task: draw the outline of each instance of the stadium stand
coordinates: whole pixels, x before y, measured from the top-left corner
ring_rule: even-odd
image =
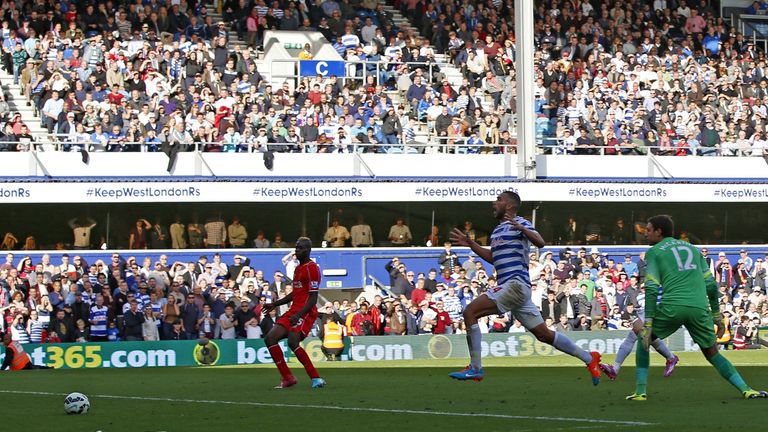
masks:
[[[4,315],[0,327],[22,342],[35,342],[60,339],[64,342],[105,340],[109,329],[110,340],[121,338],[123,329],[122,317],[133,298],[140,302],[138,310],[156,316],[162,339],[179,338],[173,332],[174,322],[180,322],[185,333],[182,338],[195,339],[199,336],[219,337],[218,322],[227,304],[233,305],[237,316],[256,317],[264,326],[272,322],[261,315],[261,307],[286,293],[293,266],[290,255],[278,250],[270,255],[235,251],[220,255],[209,251],[180,253],[72,253],[65,258],[61,253],[8,254],[0,268],[0,309]],[[464,251],[441,251],[433,248],[428,254],[412,255],[405,251],[387,251],[395,257],[373,271],[384,286],[361,295],[324,302],[320,312],[336,315],[337,320],[346,324],[350,335],[393,335],[435,333],[463,333],[461,311],[473,298],[496,284],[493,271]],[[558,331],[620,330],[628,327],[633,312],[627,305],[637,306],[645,269],[642,253],[623,253],[631,249],[564,248],[532,254],[529,271],[533,284],[533,299]],[[768,327],[768,299],[765,295],[766,260],[753,249],[740,251],[727,248],[715,258],[707,258],[722,290],[722,309],[728,322],[728,329],[752,321]],[[519,327],[510,316],[498,316],[482,322],[484,332],[518,332]],[[241,325],[237,329],[237,338],[259,337],[260,331],[251,333]],[[197,323],[203,316],[204,305],[209,308],[213,319],[209,326]],[[447,311],[448,321],[438,325],[435,314]],[[78,333],[76,324],[81,318],[84,328]],[[105,309],[95,307],[98,296]],[[368,311],[359,311],[365,303]]]
[[[535,15],[537,132],[544,142],[546,151],[556,154],[638,154],[681,155],[764,156],[764,76],[758,71],[765,55],[756,42],[764,45],[764,35],[748,24],[751,2],[744,2],[744,8],[730,8],[726,17],[720,16],[716,2],[706,1],[648,1],[605,2],[573,1],[558,2],[538,1]],[[466,0],[454,8],[443,3],[424,7],[425,14],[414,13],[420,2],[400,2],[400,7],[417,27],[432,33],[432,45],[445,49],[468,78],[475,81],[486,73],[503,76],[506,68],[514,74],[514,41],[511,2],[495,2],[491,5]],[[514,95],[502,93],[503,102]],[[744,37],[745,22],[750,38]],[[515,103],[505,105],[514,110]]]
[[[400,1],[392,3],[329,0],[313,2],[241,3],[229,1],[218,7],[196,2],[142,5],[115,2],[113,8],[76,3],[52,10],[22,0],[3,12],[3,92],[8,99],[2,149],[21,152],[37,140],[45,150],[82,151],[171,151],[175,142],[207,152],[345,152],[353,148],[373,152],[429,151],[430,146],[405,147],[401,144],[441,144],[446,151],[488,154],[514,150],[516,102],[512,2],[442,2]],[[544,152],[558,154],[625,154],[763,156],[765,144],[766,81],[762,74],[765,40],[758,24],[750,24],[747,3],[740,14],[723,17],[711,2],[637,1],[538,1],[535,18],[537,131]],[[318,31],[347,63],[335,76],[285,77],[284,82],[266,76],[274,65],[263,61],[265,31]],[[316,41],[307,50],[289,42],[285,51],[303,60],[314,59],[326,46]]]

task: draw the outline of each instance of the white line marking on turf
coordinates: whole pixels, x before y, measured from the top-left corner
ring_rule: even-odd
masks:
[[[548,428],[547,431],[563,431],[586,430],[593,430],[610,428],[625,427],[630,427],[634,425],[620,424],[618,425],[602,425],[598,426],[594,425],[582,426],[562,427],[554,428]],[[523,429],[521,430],[516,430],[516,432],[537,432],[541,429]]]
[[[185,399],[135,396],[107,395],[88,395],[92,399],[96,398],[129,400],[187,403],[216,404],[229,405],[239,405],[260,407],[314,409],[359,412],[371,412],[397,414],[405,414],[428,415],[462,417],[479,417],[518,420],[530,420],[572,422],[634,426],[651,426],[655,423],[632,421],[563,417],[531,416],[484,413],[470,413],[422,410],[407,410],[376,408],[332,406],[328,405],[300,404],[270,403],[243,401],[232,401]],[[12,390],[0,390],[0,393],[11,394],[49,396],[66,396],[66,393]]]

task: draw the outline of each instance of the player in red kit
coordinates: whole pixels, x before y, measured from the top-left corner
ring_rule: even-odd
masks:
[[[274,388],[281,389],[295,385],[297,381],[286,363],[281,347],[277,344],[281,340],[287,338],[289,347],[303,365],[307,373],[312,380],[312,388],[319,388],[324,387],[326,383],[319,375],[305,350],[300,346],[300,342],[309,335],[311,329],[318,315],[316,306],[320,281],[320,270],[316,263],[310,259],[312,244],[310,239],[306,237],[300,237],[296,243],[295,254],[300,264],[295,268],[293,280],[293,292],[264,307],[265,314],[279,306],[293,302],[288,311],[277,320],[276,324],[265,337],[265,342],[272,357],[282,377],[281,383]]]

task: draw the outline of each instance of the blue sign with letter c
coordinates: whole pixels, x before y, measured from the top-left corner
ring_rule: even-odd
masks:
[[[344,71],[345,61],[321,60],[303,60],[299,62],[299,73],[302,77],[307,76],[313,77],[319,75],[325,76],[334,75],[342,78],[345,74],[345,69]]]

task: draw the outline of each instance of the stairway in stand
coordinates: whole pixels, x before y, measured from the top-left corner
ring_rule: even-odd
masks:
[[[224,21],[223,16],[217,12],[214,5],[209,5],[208,10],[208,15],[212,17],[214,23],[224,22],[229,31],[228,46],[231,52],[233,52],[235,47],[239,47],[241,51],[248,49],[247,42],[238,38],[237,32],[232,24],[234,23]],[[251,59],[254,59],[257,69],[266,81],[269,82],[269,72],[263,61],[263,52],[259,52],[255,55],[252,55]]]
[[[462,86],[463,76],[460,70],[454,66],[447,55],[440,53],[436,53],[435,58],[441,72],[445,75],[449,82],[455,89]],[[399,10],[395,8],[389,3],[385,3],[382,8],[392,15],[394,25],[400,28],[405,26],[414,30],[415,35],[420,36],[419,31],[412,25],[408,19],[403,16]]]
[[[29,127],[30,132],[34,137],[39,138],[43,136],[46,132],[45,128],[40,124],[40,118],[35,115],[35,109],[31,104],[27,105],[26,97],[21,94],[21,86],[13,83],[13,75],[8,73],[4,70],[0,69],[0,86],[5,95],[7,101],[10,107],[10,117],[16,112],[20,112],[23,123]]]

